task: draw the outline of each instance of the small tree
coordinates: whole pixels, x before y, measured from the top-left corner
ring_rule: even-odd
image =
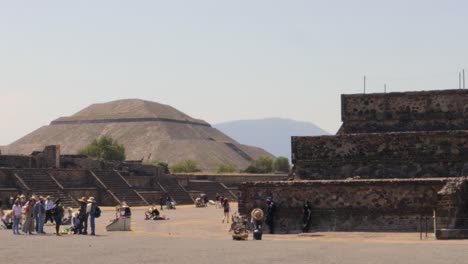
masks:
[[[266,156],[265,157],[261,157],[258,159],[253,161],[249,167],[245,170],[245,172],[252,173],[269,173],[273,172],[273,166],[274,160],[272,157]]]
[[[120,144],[114,139],[109,136],[103,136],[98,139],[96,139],[90,144],[79,150],[78,154],[85,155],[96,158],[101,160],[116,161],[124,161],[126,157],[125,152],[125,147],[121,144]]]
[[[200,171],[197,166],[197,164],[195,161],[191,160],[184,160],[169,167],[170,172],[173,173],[185,173],[198,172]]]
[[[284,157],[278,157],[274,162],[273,166],[274,170],[274,171],[281,172],[289,172],[290,170],[290,164],[288,158]]]
[[[218,166],[217,173],[231,173],[237,171],[236,167],[232,165],[228,164],[221,164]]]

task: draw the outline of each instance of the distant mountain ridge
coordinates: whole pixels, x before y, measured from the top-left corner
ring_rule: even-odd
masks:
[[[266,119],[244,120],[233,121],[214,124],[213,127],[214,127],[241,143],[262,148],[276,156],[284,156],[290,159],[291,157],[291,136],[307,136],[330,135],[330,133],[324,130],[313,123],[297,121],[291,119],[279,118],[264,118]]]

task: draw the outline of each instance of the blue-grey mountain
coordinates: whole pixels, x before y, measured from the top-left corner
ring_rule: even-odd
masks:
[[[223,123],[216,124],[213,126],[236,140],[245,144],[256,146],[262,148],[276,156],[284,156],[290,158],[291,156],[291,136],[307,136],[328,135],[331,134],[312,123],[297,121],[289,119],[277,118],[267,118],[265,119],[232,121]]]

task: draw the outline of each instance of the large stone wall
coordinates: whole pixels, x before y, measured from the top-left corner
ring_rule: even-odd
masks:
[[[393,180],[361,180],[311,181],[296,181],[244,183],[239,187],[241,195],[239,199],[240,213],[249,215],[252,209],[258,207],[265,209],[265,200],[268,196],[272,196],[277,205],[276,228],[280,233],[296,233],[301,231],[301,210],[305,200],[310,201],[312,208],[312,230],[318,231],[419,231],[421,216],[432,217],[433,211],[436,207],[438,199],[438,192],[447,183],[447,179],[395,179]],[[428,229],[434,228],[431,220]]]
[[[381,134],[355,134],[331,136],[309,137],[292,137],[293,162],[296,167],[296,173],[302,179],[341,179],[358,176],[362,178],[400,178],[423,177],[443,177],[458,176],[468,173],[468,131],[438,131],[432,132],[385,133]]]
[[[439,91],[406,92],[398,93],[362,94],[346,95],[342,95],[342,117],[343,125],[338,134],[385,132],[420,131],[453,130],[468,130],[468,90],[443,90]]]

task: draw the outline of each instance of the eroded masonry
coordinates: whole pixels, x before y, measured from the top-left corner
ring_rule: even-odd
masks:
[[[4,201],[4,206],[11,206],[10,197],[15,197],[20,194],[24,194],[28,197],[34,195],[49,195],[55,199],[60,198],[65,205],[74,207],[78,205],[77,200],[84,196],[94,196],[100,205],[114,206],[125,201],[129,205],[140,205],[159,204],[159,198],[169,196],[178,204],[192,204],[195,198],[199,197],[201,193],[207,194],[210,199],[214,199],[216,193],[221,193],[232,201],[237,199],[237,187],[239,183],[248,180],[262,180],[283,179],[286,175],[260,175],[256,176],[241,174],[220,175],[214,174],[186,174],[176,175],[167,173],[167,168],[144,164],[140,161],[111,162],[101,161],[78,155],[60,155],[60,145],[47,146],[43,151],[37,151],[29,155],[0,155],[0,199]]]
[[[418,231],[428,218],[428,229],[443,230],[455,230],[462,233],[467,219],[465,177],[468,173],[468,90],[444,90],[401,93],[342,95],[342,126],[336,136],[292,137],[292,161],[295,166],[296,176],[295,181],[246,183],[240,186],[240,208],[244,214],[258,206],[264,206],[264,199],[272,194],[278,206],[277,229],[283,232],[300,232],[301,207],[306,199],[313,205],[312,227],[316,230]]]

